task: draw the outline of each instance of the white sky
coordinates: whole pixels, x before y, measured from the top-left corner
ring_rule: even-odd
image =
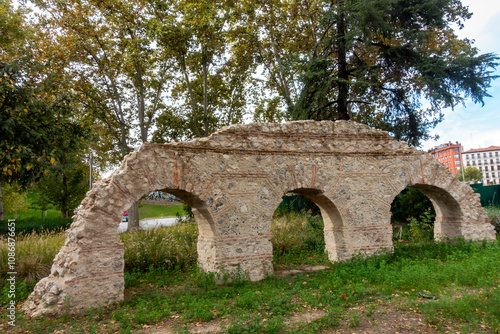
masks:
[[[500,146],[500,78],[492,82],[491,87],[487,92],[493,97],[485,99],[485,105],[475,104],[471,101],[467,101],[465,108],[461,105],[457,106],[454,111],[446,109],[444,120],[430,133],[441,136],[439,140],[425,142],[422,148],[426,150],[445,142],[459,142],[463,145],[465,150],[476,148],[482,148],[492,145]],[[466,37],[475,41],[475,45],[481,53],[494,53],[500,56],[500,0],[462,0],[463,4],[469,7],[469,11],[474,14],[470,20],[466,21],[464,29],[457,32],[460,38]],[[500,76],[500,65],[495,74]]]

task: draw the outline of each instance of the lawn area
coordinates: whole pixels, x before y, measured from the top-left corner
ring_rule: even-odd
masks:
[[[141,204],[139,208],[139,215],[140,219],[155,218],[174,217],[178,215],[181,216],[185,216],[186,212],[182,209],[182,205],[171,205],[165,206],[159,205],[145,204]]]
[[[294,215],[275,219],[272,226],[275,275],[259,282],[249,282],[242,271],[231,283],[226,276],[203,273],[196,265],[197,225],[192,223],[183,223],[170,227],[147,231],[127,232],[120,236],[125,246],[125,300],[117,304],[95,309],[78,316],[68,314],[56,317],[26,318],[18,310],[17,327],[12,329],[6,325],[6,310],[0,307],[0,332],[17,333],[182,333],[202,331],[216,333],[316,333],[322,332],[355,333],[377,332],[388,333],[500,333],[500,246],[500,242],[467,242],[461,239],[445,242],[396,242],[394,252],[383,252],[371,257],[360,256],[340,263],[330,263],[326,258],[321,240],[322,221],[316,217]],[[53,246],[65,242],[59,234],[42,235],[37,242],[35,235],[24,244],[18,242],[18,249],[29,259],[37,248],[51,260],[58,247]],[[24,300],[33,287],[34,279],[19,280],[19,301]],[[6,305],[5,286],[0,295],[0,304]]]
[[[174,205],[166,206],[146,204],[141,204],[139,210],[140,219],[152,218],[173,217],[177,215],[184,216],[186,214],[182,208],[182,205]],[[18,212],[18,220],[42,218],[42,211],[35,209],[29,209],[25,212]],[[52,208],[47,211],[47,218],[61,218],[61,212]],[[6,213],[6,219],[14,219],[14,213]]]
[[[42,213],[43,215],[44,211],[37,209],[29,209],[25,212],[18,212],[18,220],[31,219],[35,219],[42,218]],[[51,219],[54,218],[61,218],[61,212],[58,210],[53,209],[49,209],[48,211],[47,209],[47,218]],[[14,213],[8,212],[7,211],[5,220],[10,219],[14,219]]]

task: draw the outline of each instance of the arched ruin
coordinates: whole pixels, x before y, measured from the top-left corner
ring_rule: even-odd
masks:
[[[108,178],[101,181],[88,193],[67,232],[66,242],[54,260],[50,276],[39,281],[25,305],[28,314],[35,315],[47,312],[57,313],[69,307],[75,311],[124,299],[123,250],[116,228],[124,211],[145,194],[157,190],[169,192],[185,200],[193,209],[199,228],[198,250],[199,264],[204,270],[213,272],[230,271],[238,267],[247,272],[250,280],[259,280],[273,273],[270,224],[274,212],[285,193],[294,192],[307,196],[319,206],[325,223],[324,235],[329,258],[333,261],[348,259],[358,253],[372,253],[383,248],[392,249],[391,204],[396,195],[408,186],[417,188],[430,198],[436,208],[435,238],[465,237],[470,240],[495,239],[495,232],[479,202],[479,196],[427,153],[417,150],[397,141],[385,132],[352,122],[340,121],[300,121],[281,124],[259,123],[226,127],[206,138],[170,144],[146,144],[125,158],[120,168]]]

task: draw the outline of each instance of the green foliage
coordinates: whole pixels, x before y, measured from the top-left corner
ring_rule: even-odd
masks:
[[[41,207],[46,208],[50,204],[61,211],[61,218],[71,217],[73,211],[85,197],[88,187],[88,167],[81,163],[73,161],[68,161],[68,159],[63,159],[66,164],[57,164],[50,169],[50,173],[46,175],[40,180],[36,184],[39,197],[36,203]]]
[[[482,291],[472,294],[464,293],[457,298],[446,298],[441,300],[424,303],[420,306],[430,323],[431,320],[436,325],[444,325],[446,319],[458,320],[466,325],[467,332],[481,332],[488,327],[495,333],[500,333],[500,308],[497,306],[500,305],[500,288],[490,290]]]
[[[475,102],[484,104],[484,98],[489,96],[486,91],[495,77],[492,73],[499,58],[493,54],[479,54],[477,49],[473,47],[470,40],[457,38],[453,30],[454,24],[460,24],[471,16],[466,7],[456,0],[435,1],[427,0],[411,3],[405,0],[377,0],[373,1],[347,0],[323,4],[321,15],[316,29],[321,37],[316,44],[316,49],[306,57],[307,68],[303,73],[301,94],[291,113],[292,119],[309,119],[322,120],[351,119],[389,131],[399,140],[403,140],[414,146],[419,146],[422,140],[429,137],[429,130],[442,120],[442,109],[455,106],[469,97]],[[422,109],[426,101],[430,102],[430,108]]]
[[[29,217],[31,218],[17,219],[16,222],[16,234],[20,236],[33,234],[36,233],[54,232],[58,232],[66,230],[70,226],[72,222],[72,218],[49,218]],[[7,226],[8,220],[0,221],[0,236],[7,235],[8,231]]]
[[[19,10],[14,10],[11,0],[0,0],[0,60],[4,60],[5,58],[9,58],[20,49],[24,38],[26,36],[26,32],[23,28],[23,24],[24,18],[22,12]]]
[[[186,328],[194,322],[225,319],[223,332],[239,333],[288,332],[314,333],[335,330],[342,321],[353,327],[360,326],[362,319],[351,311],[372,301],[381,300],[384,296],[407,295],[410,302],[417,299],[419,291],[426,290],[440,299],[436,302],[415,303],[431,321],[440,321],[429,317],[433,314],[459,320],[470,327],[466,332],[477,332],[483,324],[494,330],[500,320],[497,310],[498,298],[497,284],[500,279],[500,242],[469,242],[459,239],[446,242],[412,244],[408,243],[396,245],[394,252],[383,252],[370,257],[358,256],[353,259],[333,264],[330,269],[279,278],[269,277],[259,283],[241,280],[236,283],[217,284],[215,275],[194,268],[183,270],[154,266],[141,270],[127,270],[125,274],[126,294],[124,301],[110,307],[96,309],[75,320],[55,320],[51,318],[30,319],[19,316],[18,323],[24,330],[35,332],[48,332],[63,328],[72,332],[88,331],[90,324],[109,331],[128,331],[163,322],[167,319],[174,319],[179,328]],[[291,317],[312,310],[325,310],[325,315],[314,321],[300,324],[290,322]],[[447,301],[443,294],[450,289],[454,292],[459,291],[484,290],[480,294],[466,295],[452,301]],[[44,236],[46,246],[53,242],[50,236]],[[31,291],[32,285],[26,284],[25,296]]]
[[[156,268],[174,268],[185,269],[196,264],[197,258],[197,244],[198,230],[196,224],[181,223],[170,227],[124,233],[120,234],[120,238],[125,245],[125,269],[129,271],[138,270],[142,271],[147,270],[151,267]]]
[[[398,194],[391,205],[391,214],[392,212],[391,220],[392,222],[403,223],[410,221],[411,218],[416,217],[421,217],[428,211],[434,220],[435,214],[434,206],[427,196],[415,188],[405,188],[400,194]]]
[[[17,181],[20,186],[25,187],[32,182],[38,180],[48,168],[56,162],[61,161],[65,155],[80,149],[85,141],[91,138],[90,131],[85,124],[74,119],[71,104],[73,97],[59,78],[49,72],[50,62],[42,64],[26,59],[21,59],[6,63],[0,62],[0,130],[2,137],[0,144],[0,164],[3,168],[0,172],[0,179],[9,183]]]
[[[181,205],[159,205],[143,204],[141,203],[139,210],[139,215],[141,219],[169,217],[184,216],[186,213]]]
[[[425,211],[422,215],[417,218],[411,217],[408,223],[408,227],[411,240],[432,240],[433,236],[434,222],[435,216],[429,211]]]
[[[29,209],[29,204],[26,197],[26,193],[16,184],[14,183],[10,185],[8,184],[2,185],[2,195],[1,200],[3,204],[5,212],[11,212],[15,213],[14,218],[18,219],[18,212],[23,211],[21,212],[25,212]]]
[[[482,172],[478,169],[475,167],[468,166],[464,171],[465,179],[465,181],[471,181],[475,183],[480,182],[483,178]],[[463,177],[462,173],[458,173],[458,179],[463,182]]]

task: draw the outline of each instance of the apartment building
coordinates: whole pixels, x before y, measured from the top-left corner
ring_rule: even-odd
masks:
[[[465,167],[472,166],[470,167],[475,167],[482,171],[483,177],[483,185],[494,184],[500,184],[500,146],[488,146],[490,147],[479,149],[472,149],[462,153],[463,158]]]
[[[451,171],[456,175],[458,174],[460,170],[462,165],[461,158],[461,153],[463,149],[460,143],[454,144],[450,142],[435,147],[435,148],[430,151],[434,159],[438,160],[439,162],[443,164]]]

